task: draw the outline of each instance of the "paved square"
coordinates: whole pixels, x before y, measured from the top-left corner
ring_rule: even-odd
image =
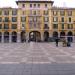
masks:
[[[55,43],[36,43],[32,42],[30,43],[7,43],[9,44],[5,43],[1,43],[0,46],[0,75],[75,75],[75,45],[73,42],[72,47],[62,47],[62,44],[60,43],[58,48],[57,46],[56,48]]]

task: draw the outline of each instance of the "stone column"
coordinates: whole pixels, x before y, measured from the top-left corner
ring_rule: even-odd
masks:
[[[58,30],[58,37],[60,37],[60,32]]]
[[[21,41],[21,37],[20,32],[17,32],[17,43],[20,43]]]
[[[12,41],[12,35],[13,34],[9,33],[9,43],[13,42]]]
[[[26,32],[26,42],[28,42],[29,38],[29,32]]]
[[[44,41],[44,33],[42,31],[41,36],[41,41]]]
[[[4,33],[2,33],[2,38],[1,42],[4,43]]]
[[[51,30],[49,33],[49,37],[53,37],[52,32]]]
[[[73,36],[73,41],[75,44],[75,36]]]

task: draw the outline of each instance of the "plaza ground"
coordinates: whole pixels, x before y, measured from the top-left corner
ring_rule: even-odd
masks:
[[[59,43],[59,47],[57,47],[56,48],[55,43],[39,43],[32,42],[28,43],[0,43],[0,75],[75,75],[75,42],[74,44],[73,42],[71,47],[62,47],[62,43]]]

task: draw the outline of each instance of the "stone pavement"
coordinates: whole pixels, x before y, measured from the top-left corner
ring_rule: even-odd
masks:
[[[60,42],[59,47],[55,47],[55,44],[53,43],[36,43],[32,42],[30,43],[7,43],[9,44],[5,43],[0,43],[0,75],[75,75],[75,45],[73,42],[72,47],[62,47],[62,45]]]

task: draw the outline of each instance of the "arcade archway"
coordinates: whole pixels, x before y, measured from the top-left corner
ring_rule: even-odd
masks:
[[[33,31],[29,33],[29,40],[32,41],[38,42],[41,41],[41,36],[40,32],[36,31]]]
[[[60,38],[65,38],[65,32],[63,31],[61,32],[60,33]]]
[[[49,32],[45,31],[44,34],[44,41],[48,42],[49,36]]]
[[[69,42],[73,42],[73,34],[70,30],[67,35],[67,39]]]
[[[12,32],[12,42],[17,42],[17,32],[13,31],[15,32]]]
[[[7,43],[9,42],[9,32],[5,31],[7,32],[4,32],[4,42]]]
[[[58,36],[58,32],[54,31],[56,32],[53,32],[53,38],[57,38]]]

